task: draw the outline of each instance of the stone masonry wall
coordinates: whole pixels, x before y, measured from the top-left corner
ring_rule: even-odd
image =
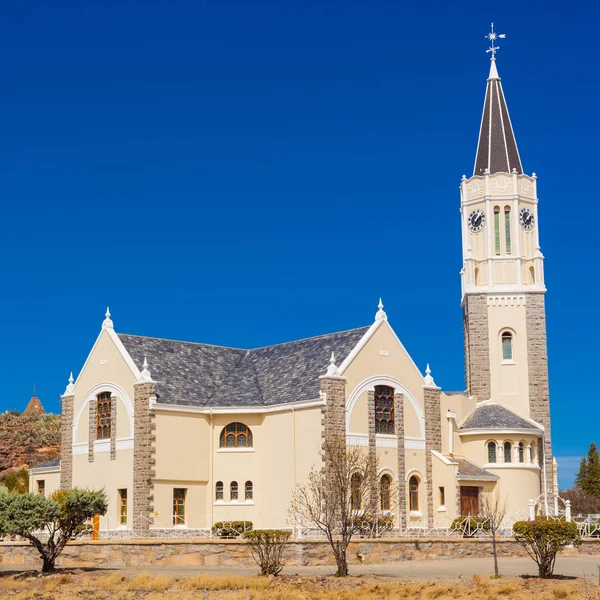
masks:
[[[490,364],[489,345],[487,297],[482,294],[465,296],[463,309],[464,315],[465,365],[467,391],[472,395],[476,396],[479,401],[489,400],[491,393]]]
[[[62,490],[67,490],[72,488],[72,454],[73,424],[74,396],[63,396],[61,399],[61,465],[60,486]]]
[[[345,386],[346,382],[345,378],[336,376],[322,376],[320,379],[320,391],[326,396],[326,403],[322,410],[323,442],[327,441],[331,441],[336,438],[345,439],[346,423],[346,405]]]
[[[440,388],[424,387],[424,393],[425,415],[425,441],[427,492],[427,519],[429,524],[433,524],[433,496],[432,449],[441,453],[441,425],[440,402]]]
[[[106,568],[199,567],[230,567],[255,566],[246,543],[240,540],[200,540],[196,541],[168,540],[160,542],[153,540],[139,540],[118,542],[102,541],[76,541],[68,544],[57,562],[57,566],[67,568],[101,567]],[[434,539],[422,538],[417,546],[414,539],[402,539],[356,540],[348,547],[348,558],[351,565],[359,564],[357,553],[362,554],[362,564],[377,564],[407,560],[441,559],[479,557],[491,557],[492,548],[489,540],[465,539]],[[287,567],[302,566],[335,566],[330,546],[326,541],[292,541],[284,554]],[[15,568],[41,566],[39,555],[32,546],[24,542],[0,543],[0,566]],[[497,543],[499,557],[526,556],[525,550],[516,541],[501,539]],[[568,554],[599,554],[600,542],[585,540],[579,550],[569,550]]]
[[[547,489],[552,492],[554,490],[550,419],[547,344],[546,333],[545,302],[543,294],[527,294],[525,306],[526,310],[527,344],[529,388],[530,416],[544,427],[543,449],[543,465],[545,465]]]
[[[150,519],[153,509],[153,486],[152,482],[155,476],[153,443],[155,439],[155,432],[154,411],[149,410],[149,399],[156,394],[156,385],[153,381],[135,384],[134,389],[134,435],[133,496],[132,509],[134,529],[138,534],[148,529],[150,524]]]
[[[405,474],[406,470],[405,461],[404,419],[404,397],[402,393],[395,392],[394,397],[394,408],[395,428],[397,440],[397,458],[398,462],[397,469],[397,482],[398,502],[399,524],[400,530],[403,530],[407,520],[407,504]]]

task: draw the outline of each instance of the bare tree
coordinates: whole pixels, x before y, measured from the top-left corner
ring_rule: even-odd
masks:
[[[377,479],[378,460],[360,447],[346,447],[345,438],[336,439],[323,443],[323,468],[312,467],[306,483],[297,485],[293,498],[290,513],[296,523],[316,528],[324,533],[332,548],[337,565],[337,575],[348,576],[347,549],[354,535],[358,533],[365,533],[365,529],[371,528],[371,533],[381,525],[389,523],[393,509],[389,504],[396,495],[386,479],[383,491],[385,498],[380,497]],[[381,511],[383,505],[387,510]]]
[[[497,533],[501,526],[506,516],[507,510],[507,505],[506,500],[502,501],[500,500],[498,492],[495,492],[492,497],[489,494],[484,497],[482,505],[482,516],[488,521],[483,529],[488,529],[492,538],[492,544],[494,563],[494,571],[495,577],[499,577],[499,570],[497,552]]]

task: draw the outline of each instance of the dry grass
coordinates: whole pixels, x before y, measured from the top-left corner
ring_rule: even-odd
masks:
[[[581,580],[564,581],[510,578],[493,580],[483,576],[474,576],[472,581],[444,582],[407,582],[389,578],[367,577],[350,577],[346,578],[282,576],[278,578],[219,576],[195,576],[169,577],[145,573],[135,576],[76,571],[40,576],[33,572],[14,574],[0,574],[0,598],[8,600],[69,600],[73,599],[116,600],[191,600],[195,599],[222,600],[446,600],[455,599],[484,600],[600,600],[599,589]]]

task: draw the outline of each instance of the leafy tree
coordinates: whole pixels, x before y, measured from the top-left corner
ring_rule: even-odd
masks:
[[[249,544],[251,555],[261,569],[261,575],[279,575],[283,567],[282,556],[286,546],[291,536],[291,531],[279,530],[254,530],[246,531],[243,536]]]
[[[104,491],[95,491],[74,489],[69,491],[56,491],[49,499],[39,494],[8,494],[0,495],[0,537],[7,535],[18,535],[28,540],[39,552],[43,560],[42,572],[54,571],[56,560],[68,542],[91,529],[87,523],[95,514],[104,515],[107,510],[107,499]]]
[[[579,488],[585,493],[600,499],[600,456],[596,445],[593,441],[589,447],[587,455],[582,458],[579,471],[576,475],[575,486]]]
[[[6,476],[5,481],[5,485],[8,491],[13,493],[22,494],[26,494],[29,490],[29,472],[24,468],[19,471],[15,473],[11,473]]]
[[[551,578],[553,574],[556,556],[561,549],[569,545],[580,546],[581,540],[576,523],[542,518],[538,518],[532,521],[519,521],[514,524],[513,529],[515,539],[523,545],[529,555],[538,565],[539,577],[544,578]]]
[[[365,526],[377,527],[379,522],[379,497],[376,481],[378,469],[378,460],[358,447],[346,447],[345,438],[325,442],[323,450],[323,467],[319,469],[313,466],[306,483],[298,485],[294,493],[290,512],[293,520],[305,526],[313,526],[324,533],[332,548],[337,566],[337,575],[348,576],[347,549],[354,534],[365,534]],[[397,495],[390,489],[389,494],[390,500]]]

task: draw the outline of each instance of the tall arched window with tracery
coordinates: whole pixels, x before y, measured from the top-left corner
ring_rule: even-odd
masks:
[[[487,443],[488,459],[488,463],[496,463],[497,461],[496,443],[492,441],[491,441]]]
[[[231,423],[222,429],[220,436],[220,448],[249,448],[253,447],[253,438],[252,433],[249,427],[241,423],[235,422],[237,423]]]
[[[511,463],[512,461],[512,444],[509,440],[504,443],[504,462],[507,463]]]
[[[381,511],[389,511],[391,506],[391,487],[392,481],[390,475],[384,474],[380,480],[380,489]]]
[[[506,254],[511,254],[512,247],[511,238],[511,214],[510,207],[506,206],[504,210],[505,224],[505,240]]]
[[[97,395],[96,416],[96,439],[110,439],[111,435],[111,392],[103,392]]]
[[[395,434],[394,409],[394,388],[383,385],[375,386],[374,398],[375,406],[375,433],[391,434]]]

